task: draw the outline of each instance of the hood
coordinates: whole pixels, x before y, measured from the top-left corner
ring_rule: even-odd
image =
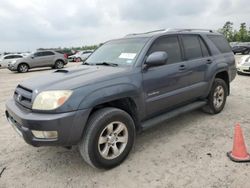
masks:
[[[45,90],[53,90],[70,89],[74,89],[91,84],[104,81],[122,76],[129,72],[129,69],[124,67],[92,66],[83,65],[79,65],[77,66],[69,68],[57,70],[51,73],[32,78],[22,82],[22,83],[19,84],[31,90],[37,90],[37,92]]]

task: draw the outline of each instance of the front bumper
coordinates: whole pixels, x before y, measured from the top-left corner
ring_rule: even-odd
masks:
[[[12,64],[8,64],[8,67],[7,68],[11,71],[17,71],[17,66],[16,66]]]
[[[250,66],[238,65],[237,67],[237,71],[240,72],[247,74],[250,74]]]
[[[34,146],[50,146],[54,145],[59,146],[69,146],[77,144],[80,140],[90,111],[89,109],[80,110],[71,112],[55,114],[51,114],[35,113],[30,110],[25,109],[16,104],[14,100],[9,100],[6,104],[6,116],[8,120],[11,124],[27,143]],[[59,137],[50,139],[37,138],[32,134],[32,130],[45,131],[57,131]]]

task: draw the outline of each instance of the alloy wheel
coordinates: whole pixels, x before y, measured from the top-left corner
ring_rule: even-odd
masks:
[[[125,149],[128,142],[128,131],[126,125],[121,122],[116,121],[109,124],[103,129],[99,137],[98,142],[98,150],[101,156],[106,159],[110,160],[115,158],[119,156],[124,150]]]

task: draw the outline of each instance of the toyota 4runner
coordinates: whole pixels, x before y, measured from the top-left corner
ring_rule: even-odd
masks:
[[[80,153],[85,161],[94,167],[107,169],[117,166],[127,157],[135,141],[136,133],[154,126],[169,119],[189,111],[200,108],[211,114],[216,114],[222,111],[230,91],[230,82],[236,77],[236,71],[234,55],[228,43],[222,35],[211,30],[179,29],[169,29],[128,35],[123,38],[109,41],[100,47],[88,58],[84,64],[72,68],[57,70],[47,75],[38,77],[22,82],[16,87],[13,98],[6,103],[6,116],[10,123],[28,144],[35,146],[67,146],[78,145]]]

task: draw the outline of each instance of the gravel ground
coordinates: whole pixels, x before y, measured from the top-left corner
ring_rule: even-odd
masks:
[[[41,75],[52,70],[47,69],[32,71],[28,73],[22,74],[13,73],[7,70],[1,69],[0,74],[0,171],[4,170],[0,178],[0,188],[9,187],[193,187],[242,187],[250,187],[249,163],[235,163],[230,161],[226,156],[226,152],[232,149],[233,126],[239,121],[244,131],[246,143],[250,144],[250,83],[250,76],[237,76],[231,86],[231,94],[228,98],[224,111],[217,115],[212,116],[199,111],[194,111],[181,116],[138,135],[135,147],[127,159],[118,167],[108,171],[94,169],[85,164],[77,150],[77,147],[73,147],[71,151],[60,147],[45,147],[37,148],[27,145],[15,132],[8,123],[4,115],[5,105],[5,101],[12,96],[15,86],[21,81],[36,75]]]

